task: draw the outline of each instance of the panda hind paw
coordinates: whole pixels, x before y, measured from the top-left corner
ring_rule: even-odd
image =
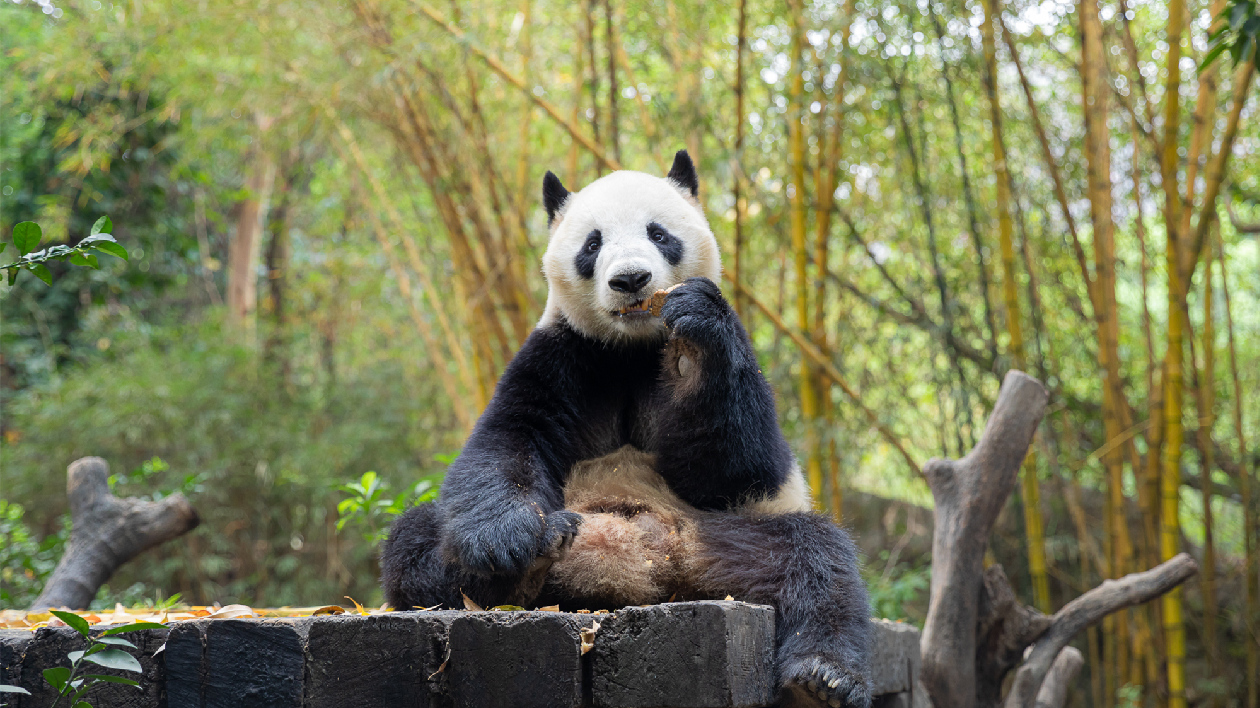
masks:
[[[814,708],[871,708],[870,690],[866,679],[858,673],[823,660],[816,658],[793,668],[784,667],[784,676],[781,705],[785,707]]]

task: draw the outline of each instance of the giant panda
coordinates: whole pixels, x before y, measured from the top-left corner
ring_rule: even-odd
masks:
[[[462,606],[461,593],[483,606],[559,603],[576,609],[729,597],[775,606],[778,676],[782,705],[869,707],[869,605],[854,544],[845,532],[811,509],[807,486],[778,425],[772,390],[761,373],[746,331],[715,283],[721,278],[719,249],[699,202],[696,170],[686,151],[679,151],[666,178],[630,171],[614,171],[573,194],[549,171],[542,186],[551,237],[542,261],[549,294],[542,318],[506,369],[458,458],[450,465],[437,502],[415,506],[399,518],[381,549],[382,586],[392,607]],[[658,317],[646,306],[652,293],[671,288]]]

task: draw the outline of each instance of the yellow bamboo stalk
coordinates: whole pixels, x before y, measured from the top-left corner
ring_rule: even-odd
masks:
[[[1182,313],[1184,293],[1177,226],[1180,222],[1180,199],[1177,188],[1177,142],[1180,123],[1180,72],[1181,46],[1186,9],[1184,0],[1170,0],[1168,7],[1167,41],[1168,53],[1164,99],[1164,134],[1162,140],[1161,171],[1165,194],[1165,222],[1167,227],[1166,265],[1168,276],[1168,327],[1164,387],[1164,422],[1166,427],[1161,480],[1161,556],[1168,561],[1179,552],[1179,506],[1181,449],[1183,442],[1183,330]],[[1186,708],[1185,687],[1185,640],[1182,590],[1177,588],[1162,597],[1163,617],[1167,648],[1168,708]]]
[[[808,263],[809,255],[806,240],[806,216],[804,126],[805,111],[803,103],[805,35],[803,0],[789,0],[789,7],[792,30],[792,73],[789,87],[788,130],[788,148],[792,181],[788,184],[791,242],[794,259],[796,319],[799,332],[810,332]],[[813,367],[803,358],[801,362],[799,383],[802,419],[806,429],[806,476],[816,505],[823,499],[823,476],[818,441],[818,394]]]
[[[381,248],[399,285],[399,289],[407,303],[410,316],[425,344],[446,394],[451,402],[461,426],[466,430],[470,430],[473,424],[473,418],[465,403],[465,398],[447,371],[447,363],[443,348],[433,333],[431,326],[419,310],[412,290],[410,277],[402,266],[375,209],[368,202],[363,195],[359,195],[364,205],[373,229],[373,233]],[[431,300],[431,304],[436,308],[440,304]],[[345,126],[339,125],[339,131]]]
[[[747,286],[733,280],[730,272],[724,272],[723,277],[768,319],[777,330],[790,338],[808,359],[833,381],[860,411],[874,429],[901,455],[916,474],[922,475],[921,467],[893,432],[880,422],[877,415],[870,409],[829,359],[803,335],[787,325],[777,312],[753,294]]]
[[[575,125],[563,116],[560,109],[552,103],[533,93],[522,79],[511,72],[496,58],[489,54],[473,43],[462,30],[447,21],[442,14],[422,2],[413,0],[413,4],[427,17],[450,34],[458,41],[464,44],[493,71],[513,86],[522,91],[552,119],[562,127],[606,168],[612,170],[622,169],[620,163],[610,156]]]
[[[1242,111],[1245,106],[1255,70],[1254,61],[1248,60],[1236,69],[1233,85],[1233,102],[1220,143],[1220,147],[1205,173],[1205,191],[1192,246],[1187,251],[1183,260],[1184,272],[1181,282],[1188,282],[1192,278],[1215,214],[1217,200],[1226,175],[1226,168],[1239,127]],[[1171,160],[1176,159],[1175,151]]]
[[[1205,269],[1203,299],[1203,327],[1200,335],[1202,352],[1202,369],[1198,378],[1197,399],[1199,418],[1197,434],[1201,455],[1201,479],[1202,511],[1205,536],[1200,577],[1204,604],[1202,641],[1208,658],[1208,667],[1212,678],[1220,675],[1220,649],[1217,636],[1216,557],[1214,545],[1212,475],[1215,465],[1212,430],[1215,419],[1214,368],[1215,333],[1213,319],[1212,255],[1210,249],[1205,254]]]
[[[849,72],[848,48],[851,35],[851,24],[855,8],[855,0],[845,0],[841,28],[840,69],[833,91],[831,105],[832,124],[826,140],[823,153],[825,158],[817,188],[818,211],[814,259],[816,271],[814,324],[812,338],[824,354],[830,355],[830,346],[826,330],[826,276],[828,265],[828,252],[835,198],[834,193],[838,185],[840,170],[840,161],[843,154],[845,85]],[[838,446],[832,434],[828,439],[826,454],[830,492],[829,506],[834,520],[840,524],[843,519],[843,490]],[[831,380],[820,374],[818,382],[819,398],[827,431],[833,431],[835,411],[831,401]],[[821,69],[818,78],[819,92],[823,93]]]
[[[982,39],[986,69],[985,85],[989,103],[992,138],[993,163],[996,179],[1000,250],[1004,273],[1003,288],[1010,352],[1014,368],[1024,368],[1025,357],[1013,240],[1010,185],[1003,142],[1001,108],[997,92],[997,69],[995,31],[996,17],[1000,11],[1000,0],[987,0],[984,4],[985,16],[982,26]],[[1032,578],[1034,605],[1045,614],[1051,612],[1044,534],[1044,525],[1040,508],[1035,449],[1030,449],[1024,462],[1021,489],[1025,520],[1030,572]]]
[[[448,317],[436,295],[437,291],[428,275],[428,271],[423,264],[403,220],[374,173],[369,167],[353,134],[329,106],[325,106],[325,113],[335,125],[360,173],[366,177],[373,192],[391,220],[395,229],[403,238],[404,247],[413,270],[420,279],[423,294],[429,301],[441,328],[448,348],[455,361],[461,377],[470,390],[476,390],[478,379],[465,355]],[[484,402],[478,401],[478,411],[484,406]]]
[[[1185,195],[1179,227],[1180,241],[1183,247],[1188,243],[1200,159],[1206,150],[1210,150],[1210,144],[1217,100],[1218,76],[1218,63],[1215,62],[1200,72],[1198,79],[1198,89],[1192,121],[1191,141],[1187,155],[1186,170]],[[1227,21],[1222,12],[1226,5],[1225,0],[1213,0],[1210,11],[1214,19],[1210,31],[1215,31]],[[1186,254],[1180,254],[1184,260]]]
[[[732,174],[735,215],[731,269],[734,282],[743,282],[742,263],[744,244],[744,226],[746,215],[746,204],[742,188],[744,179],[743,156],[745,129],[745,73],[744,68],[747,40],[747,0],[739,0],[736,66],[736,73],[734,90],[736,102],[735,123],[735,143],[732,158]],[[737,289],[733,303],[737,315],[747,328],[750,324],[741,294]]]

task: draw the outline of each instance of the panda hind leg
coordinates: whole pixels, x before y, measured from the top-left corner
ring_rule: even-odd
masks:
[[[810,512],[754,517],[731,514],[703,514],[698,527],[697,585],[713,597],[729,594],[741,600],[772,605],[776,610],[776,644],[781,707],[869,708],[871,701],[869,682],[869,657],[872,631],[867,593],[860,575],[857,550],[846,533],[823,516]]]

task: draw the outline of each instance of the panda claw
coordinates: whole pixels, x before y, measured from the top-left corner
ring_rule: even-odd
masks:
[[[871,698],[867,680],[859,674],[818,658],[798,663],[795,667],[785,667],[783,678],[783,692],[781,705],[796,708],[870,708]]]

